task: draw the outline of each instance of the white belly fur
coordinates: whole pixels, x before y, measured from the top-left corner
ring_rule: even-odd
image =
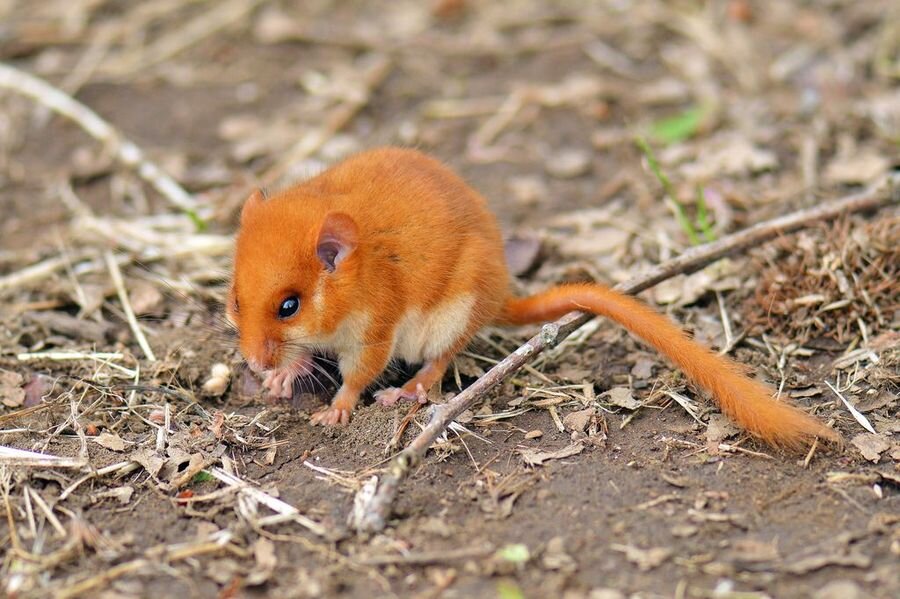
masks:
[[[427,312],[417,309],[410,310],[404,315],[395,331],[392,356],[410,363],[417,363],[438,357],[453,347],[466,330],[476,298],[470,294],[464,294],[442,303]]]

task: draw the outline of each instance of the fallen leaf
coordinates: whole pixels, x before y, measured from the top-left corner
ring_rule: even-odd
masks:
[[[151,283],[144,281],[138,281],[131,284],[129,288],[129,299],[134,313],[139,316],[158,313],[164,299],[162,293]]]
[[[881,454],[891,448],[891,443],[883,435],[867,433],[860,433],[852,438],[851,442],[862,454],[864,458],[876,464],[880,460]]]
[[[637,410],[642,404],[633,397],[631,389],[627,387],[615,387],[601,394],[599,398],[605,398],[610,404],[630,410]]]
[[[677,143],[693,137],[699,129],[708,111],[699,106],[693,106],[674,116],[662,119],[652,124],[650,130],[650,134],[656,141],[667,144]]]
[[[107,432],[104,432],[92,438],[96,443],[101,446],[112,451],[121,452],[125,450],[126,444],[124,440],[116,434]]]
[[[740,429],[735,426],[731,421],[721,414],[711,414],[706,431],[706,435],[707,445],[711,447],[717,447],[719,443],[730,437],[739,433]]]
[[[141,448],[134,452],[129,456],[131,460],[138,463],[153,477],[157,477],[160,471],[165,463],[165,459],[160,456],[153,450],[146,448]]]
[[[645,357],[638,357],[631,370],[631,374],[637,379],[649,379],[652,375],[652,370],[656,363],[655,360]]]
[[[52,387],[52,379],[45,375],[39,374],[35,374],[28,383],[24,387],[25,392],[24,407],[31,407],[40,404],[45,396],[49,393]]]
[[[567,414],[563,419],[564,426],[571,431],[578,432],[584,432],[589,424],[595,412],[594,408],[590,407],[585,409]]]
[[[537,449],[527,448],[518,450],[526,465],[539,466],[550,460],[557,459],[561,459],[579,454],[584,450],[584,444],[580,442],[576,442],[565,447],[554,451],[544,451]]]
[[[541,249],[541,239],[534,235],[517,235],[509,238],[504,241],[504,250],[507,266],[510,273],[514,276],[521,276],[531,269],[534,265],[537,259]]]

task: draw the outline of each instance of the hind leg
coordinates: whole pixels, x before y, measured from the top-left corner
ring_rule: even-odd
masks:
[[[425,362],[416,374],[400,388],[391,387],[379,391],[374,394],[375,402],[383,406],[392,406],[399,400],[417,401],[421,403],[427,403],[427,391],[441,380],[456,352],[452,351],[432,360]]]

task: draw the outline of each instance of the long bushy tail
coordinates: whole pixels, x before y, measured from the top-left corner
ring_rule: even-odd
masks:
[[[528,298],[513,298],[508,301],[498,323],[514,325],[545,322],[556,319],[569,312],[577,310],[611,318],[654,347],[680,367],[690,379],[711,392],[723,413],[739,425],[773,446],[797,451],[811,443],[815,437],[840,443],[839,434],[797,408],[774,398],[774,391],[769,387],[744,375],[740,366],[726,357],[717,354],[693,341],[677,326],[666,317],[639,300],[600,285],[588,284],[573,284],[556,287]]]

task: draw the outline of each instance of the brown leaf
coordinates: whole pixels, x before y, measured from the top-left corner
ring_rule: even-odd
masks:
[[[866,433],[860,433],[852,438],[851,442],[862,454],[864,458],[876,464],[880,460],[881,454],[891,448],[891,444],[885,436],[876,434]]]
[[[126,444],[124,440],[116,434],[107,432],[104,432],[93,438],[96,443],[101,446],[112,451],[121,452],[125,450]]]
[[[631,389],[627,387],[615,387],[601,394],[600,397],[606,399],[610,404],[630,410],[636,410],[641,406],[641,402],[633,397]]]
[[[138,463],[153,477],[157,477],[160,471],[165,463],[165,459],[161,457],[153,450],[146,448],[141,448],[129,455],[130,459]]]
[[[544,451],[537,449],[527,448],[518,450],[526,465],[535,466],[543,465],[547,461],[555,459],[560,459],[579,454],[584,450],[584,444],[580,442],[576,442],[565,447],[554,451]]]
[[[589,424],[595,412],[593,407],[585,409],[567,414],[563,419],[564,426],[569,430],[575,432],[584,432]]]
[[[35,374],[28,383],[24,387],[25,394],[24,407],[31,407],[39,404],[43,401],[43,397],[49,393],[52,387],[52,379],[45,375]]]
[[[510,273],[514,276],[521,276],[530,270],[534,265],[537,259],[541,249],[541,241],[536,235],[514,235],[504,241],[504,249],[506,262]]]

